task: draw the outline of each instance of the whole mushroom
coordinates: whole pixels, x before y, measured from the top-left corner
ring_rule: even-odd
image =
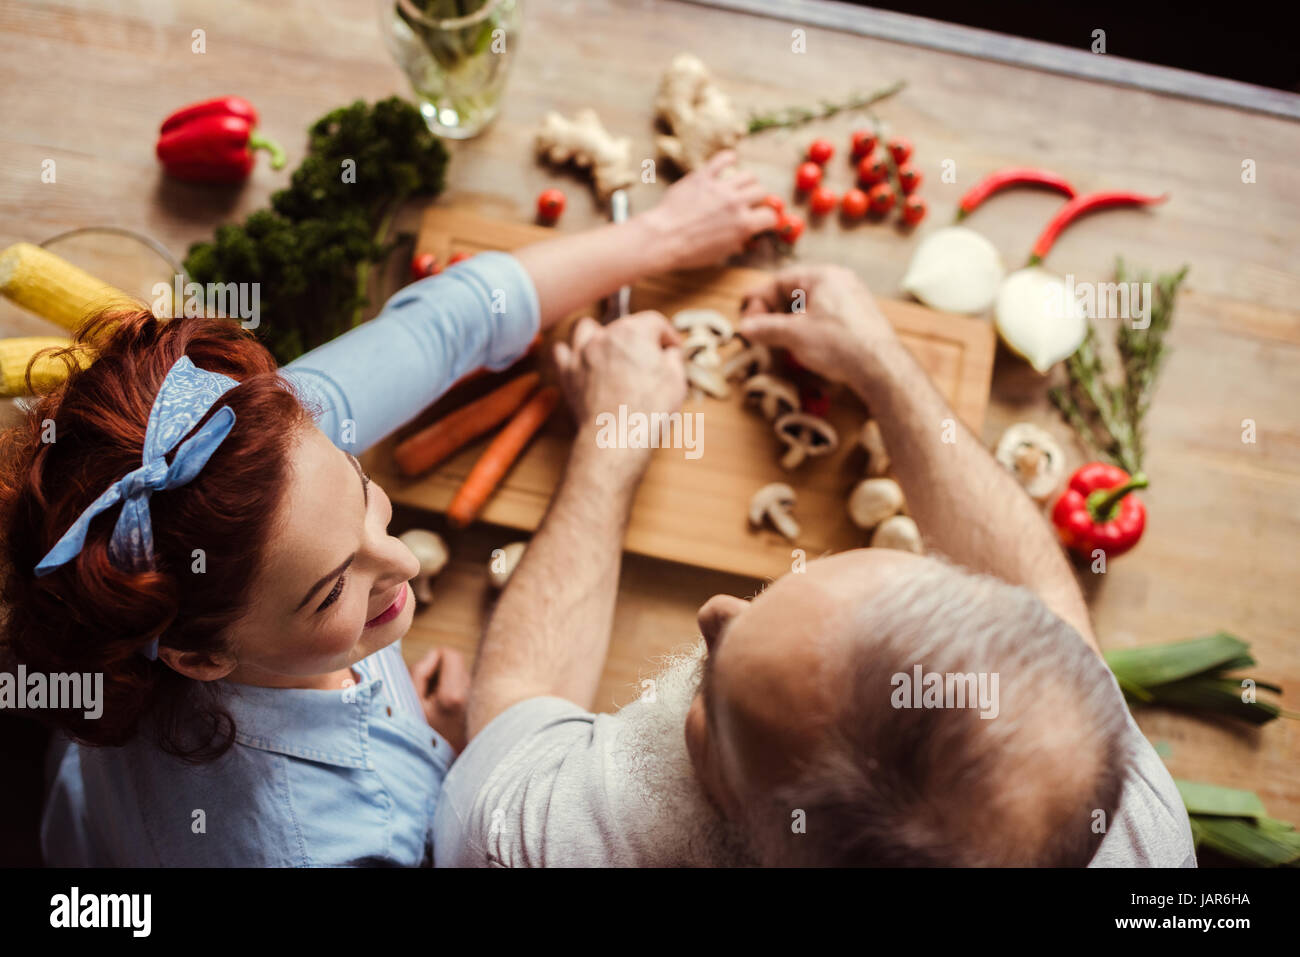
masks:
[[[891,478],[868,478],[859,483],[853,490],[848,501],[848,511],[851,519],[859,528],[870,530],[901,511],[904,505],[904,497],[900,486]]]
[[[494,549],[489,564],[489,581],[495,589],[500,590],[504,588],[527,548],[527,542],[517,541],[508,544],[502,548]]]
[[[423,604],[431,603],[433,597],[431,582],[445,567],[449,558],[449,553],[443,539],[435,533],[424,529],[412,529],[399,536],[399,540],[409,548],[419,562],[419,571],[412,581],[412,590],[417,601]]]
[[[771,483],[758,490],[751,499],[748,518],[751,524],[756,527],[761,526],[766,518],[786,538],[794,542],[800,531],[798,523],[792,518],[791,511],[796,503],[796,494],[789,485],[782,483]]]
[[[838,447],[838,436],[832,425],[822,418],[804,413],[797,412],[784,415],[777,419],[774,425],[777,436],[788,448],[781,460],[782,468],[795,469],[808,458],[829,455]]]
[[[877,528],[871,539],[870,547],[888,548],[912,552],[919,554],[923,551],[921,536],[914,520],[907,515],[895,515],[884,520]]]
[[[1009,427],[1000,439],[995,452],[996,459],[1013,474],[1030,496],[1040,503],[1047,500],[1060,486],[1066,475],[1065,455],[1053,437],[1043,429],[1030,423],[1019,423]]]

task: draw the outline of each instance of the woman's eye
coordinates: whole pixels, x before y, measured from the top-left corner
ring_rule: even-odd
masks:
[[[340,576],[333,588],[318,608],[318,611],[322,611],[331,606],[340,596],[344,586],[346,578],[346,572]]]

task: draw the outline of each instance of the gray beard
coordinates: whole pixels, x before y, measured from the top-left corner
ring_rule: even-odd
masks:
[[[637,849],[640,866],[752,866],[756,861],[741,830],[719,811],[700,786],[685,743],[685,719],[701,680],[705,646],[701,639],[689,653],[668,657],[662,670],[653,678],[653,701],[648,690],[618,712],[621,725],[616,751],[628,779],[625,810],[628,841]]]

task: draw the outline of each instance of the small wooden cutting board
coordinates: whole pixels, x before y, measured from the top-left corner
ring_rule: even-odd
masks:
[[[867,413],[847,389],[834,391],[829,418],[842,439],[838,451],[786,472],[778,462],[783,447],[759,413],[743,406],[739,389],[728,399],[688,398],[682,414],[699,413],[698,458],[681,448],[658,448],[634,503],[625,546],[630,552],[765,579],[789,572],[797,548],[809,559],[866,544],[867,535],[848,520],[845,505],[850,490],[863,476],[864,454],[854,441]],[[901,337],[964,422],[979,434],[988,400],[994,350],[993,329],[986,321],[938,313],[919,305],[882,299],[878,303]],[[567,415],[557,413],[520,458],[480,515],[483,520],[528,532],[537,528],[561,476],[575,430]],[[423,477],[404,479],[393,465],[392,448],[402,437],[504,378],[496,375],[448,395],[408,427],[367,453],[366,466],[395,502],[441,514],[491,437],[475,442]],[[711,308],[736,321],[743,293],[756,286],[765,274],[753,269],[721,268],[656,277],[635,286],[632,293],[631,311],[657,309],[670,317],[684,308]],[[417,248],[445,262],[452,253],[512,248],[555,234],[548,228],[495,221],[455,209],[433,208],[425,216]],[[802,532],[793,544],[769,528],[751,529],[747,521],[748,500],[762,485],[780,481],[792,485],[798,498],[794,513]]]

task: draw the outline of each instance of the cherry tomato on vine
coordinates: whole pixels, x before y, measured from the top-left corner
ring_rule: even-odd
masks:
[[[810,211],[816,215],[824,215],[834,210],[838,202],[839,196],[827,186],[820,186],[810,195]]]
[[[816,139],[809,146],[807,154],[807,160],[822,166],[832,158],[834,151],[834,146],[829,140],[823,139]]]
[[[841,203],[841,210],[844,216],[851,220],[861,219],[866,214],[869,204],[869,199],[866,193],[861,189],[853,188],[844,193]]]
[[[902,221],[909,225],[914,225],[923,219],[927,211],[927,205],[921,197],[913,195],[908,197],[904,203],[901,215]]]
[[[785,208],[785,204],[781,197],[775,194],[769,194],[760,199],[760,205],[767,206],[774,210],[779,215],[784,214]]]
[[[856,130],[851,135],[851,152],[853,157],[859,159],[868,156],[874,151],[876,144],[876,137],[870,130]]]
[[[564,211],[566,203],[566,196],[560,189],[551,188],[545,190],[538,196],[537,205],[538,218],[545,222],[552,223],[556,221]]]
[[[913,148],[909,140],[902,137],[894,137],[887,141],[887,146],[896,164],[903,164],[910,158]]]
[[[804,162],[798,168],[796,174],[796,188],[801,192],[806,192],[812,190],[820,184],[823,172],[822,167],[812,162]]]
[[[895,205],[896,199],[893,189],[889,183],[879,183],[871,188],[868,194],[871,212],[879,215],[889,212]]]

